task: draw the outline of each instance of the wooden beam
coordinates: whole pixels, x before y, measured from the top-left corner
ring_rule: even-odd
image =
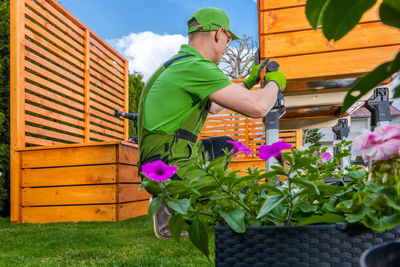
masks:
[[[329,117],[327,118],[319,118],[303,119],[285,120],[281,120],[280,123],[280,130],[304,129],[305,129],[333,127],[337,122],[339,118],[337,117]],[[345,117],[343,118],[348,118],[349,123],[351,121],[350,117]]]

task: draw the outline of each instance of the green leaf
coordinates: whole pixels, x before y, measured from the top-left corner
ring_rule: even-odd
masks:
[[[336,41],[340,39],[356,26],[360,20],[363,14],[375,4],[377,0],[332,0],[327,3],[323,10],[322,19],[322,26],[323,32],[325,36],[328,40],[334,39]]]
[[[257,216],[257,220],[258,219],[262,217],[266,214],[268,213],[277,206],[288,197],[285,195],[268,195],[266,199]]]
[[[298,223],[296,224],[299,225],[305,225],[323,223],[333,223],[344,222],[345,220],[343,216],[335,214],[329,213],[327,213],[323,215],[314,215],[309,217],[305,220]]]
[[[305,7],[306,9],[306,16],[309,22],[313,29],[317,29],[320,24],[321,24],[321,20],[324,9],[331,0],[308,0]]]
[[[204,224],[199,221],[195,221],[190,225],[189,230],[189,238],[192,243],[208,258],[209,258],[208,236],[208,232],[206,226],[205,228]]]
[[[222,210],[219,212],[221,216],[230,227],[232,230],[238,233],[243,233],[247,230],[245,228],[244,217],[245,215],[242,210],[241,210],[237,208],[231,208],[233,209],[225,210],[227,211]]]
[[[325,202],[322,206],[322,210],[330,212],[334,212],[335,210],[335,206],[333,202],[331,201],[327,202]]]
[[[174,240],[178,242],[180,241],[180,236],[183,230],[184,225],[184,221],[182,216],[183,215],[179,214],[171,217],[168,222],[168,228]]]
[[[300,208],[300,210],[304,213],[314,212],[317,211],[318,207],[317,205],[302,205]]]
[[[292,182],[296,184],[297,185],[301,185],[314,191],[319,195],[320,195],[320,192],[316,184],[313,183],[305,179],[298,178],[294,178],[293,180],[292,178]]]
[[[144,178],[144,179],[139,189],[145,188],[145,190],[149,193],[153,195],[157,195],[161,193],[162,189],[161,191],[160,183],[157,182],[153,180],[147,179],[149,178]]]
[[[348,91],[345,97],[342,107],[341,111],[343,115],[354,103],[355,103],[371,90],[377,86],[396,72],[400,70],[400,53],[398,53],[394,60],[382,64],[372,71],[357,81]],[[396,90],[395,97],[400,97],[400,90]]]
[[[186,199],[180,199],[176,202],[170,201],[167,202],[167,204],[170,208],[174,210],[180,214],[187,214],[190,204],[190,199],[184,198]]]
[[[232,198],[230,196],[226,195],[215,195],[217,196],[213,196],[209,199],[212,200],[216,200],[225,199]]]
[[[353,171],[349,171],[347,174],[348,177],[351,178],[359,180],[364,179],[362,178],[366,177],[367,173],[364,169],[358,169],[360,170]]]
[[[152,217],[156,214],[159,209],[162,199],[158,197],[153,197],[149,205],[148,209],[148,213],[150,217]]]
[[[367,227],[373,230],[378,231],[382,231],[389,230],[400,224],[400,214],[393,214],[395,215],[388,216],[384,216],[380,219],[379,219],[375,217],[366,216],[363,222]]]
[[[400,4],[397,2],[392,1],[393,3],[390,1],[384,1],[381,5],[379,10],[379,14],[382,21],[384,23],[388,25],[400,28],[400,7],[397,10],[395,7]]]
[[[387,194],[383,195],[386,200],[386,201],[388,205],[389,206],[398,211],[400,211],[400,204],[398,200],[399,198],[392,194]]]
[[[262,189],[267,189],[267,190],[275,193],[281,195],[285,194],[285,191],[278,187],[272,186],[266,183],[264,183],[259,186]]]

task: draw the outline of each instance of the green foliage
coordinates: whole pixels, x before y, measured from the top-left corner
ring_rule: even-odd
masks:
[[[304,129],[303,132],[303,143],[307,144],[307,143],[315,146],[318,145],[320,145],[320,142],[323,136],[319,129],[317,128],[313,129]]]
[[[10,172],[9,168],[10,164],[9,159],[9,152],[10,148],[9,143],[9,117],[10,89],[9,85],[10,77],[9,75],[10,71],[9,67],[10,65],[10,31],[9,0],[0,1],[0,101],[0,171],[2,175],[0,177],[0,215],[7,215],[9,211],[9,182]]]
[[[306,15],[311,26],[316,30],[321,24],[324,36],[329,40],[333,39],[336,41],[340,39],[356,26],[363,14],[377,2],[376,0],[356,0],[352,1],[344,0],[307,0],[306,7]],[[348,92],[344,100],[342,108],[342,114],[365,94],[391,76],[391,75],[400,70],[400,53],[398,53],[394,60],[383,64],[379,66],[374,70],[359,80]],[[383,0],[380,6],[379,13],[382,22],[388,25],[395,27],[400,28],[400,1],[396,0]],[[395,97],[399,97],[400,93],[396,93]]]
[[[129,112],[132,113],[137,113],[138,111],[139,98],[144,87],[143,76],[142,74],[138,72],[133,72],[135,73],[129,75]],[[134,125],[132,121],[130,121],[129,124],[129,136],[133,136],[137,134]]]

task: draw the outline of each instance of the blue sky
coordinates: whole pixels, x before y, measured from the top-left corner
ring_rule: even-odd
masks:
[[[130,71],[138,71],[144,74],[146,80],[157,66],[177,52],[181,44],[187,42],[187,34],[186,21],[195,10],[207,6],[222,8],[229,15],[231,29],[239,36],[245,34],[254,38],[258,43],[258,28],[257,5],[255,0],[172,0],[150,0],[146,1],[128,0],[60,0],[61,4],[98,35],[109,43],[119,52],[129,60]]]

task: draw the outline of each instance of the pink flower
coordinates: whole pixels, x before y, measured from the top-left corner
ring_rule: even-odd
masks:
[[[365,160],[385,160],[389,159],[393,156],[399,152],[400,146],[400,124],[395,126],[381,126],[376,128],[374,132],[365,131],[359,136],[355,138],[353,145],[353,154],[358,155],[362,155]]]
[[[170,166],[166,164],[163,161],[160,160],[156,161],[147,163],[142,166],[142,172],[146,177],[150,179],[158,182],[162,182],[167,180],[178,170],[178,166]]]
[[[232,151],[233,151],[233,154],[240,152],[244,152],[248,154],[254,153],[253,152],[253,151],[245,146],[244,144],[240,142],[227,140],[226,142],[227,142],[233,145],[234,147]]]
[[[328,152],[323,153],[321,156],[321,160],[320,158],[319,162],[327,161],[331,159],[332,157],[332,155]]]
[[[265,161],[269,160],[272,157],[274,157],[281,162],[282,158],[281,152],[286,149],[290,148],[292,145],[287,143],[284,141],[279,141],[271,145],[264,145],[260,146],[259,151],[260,152],[256,155],[260,158]]]

